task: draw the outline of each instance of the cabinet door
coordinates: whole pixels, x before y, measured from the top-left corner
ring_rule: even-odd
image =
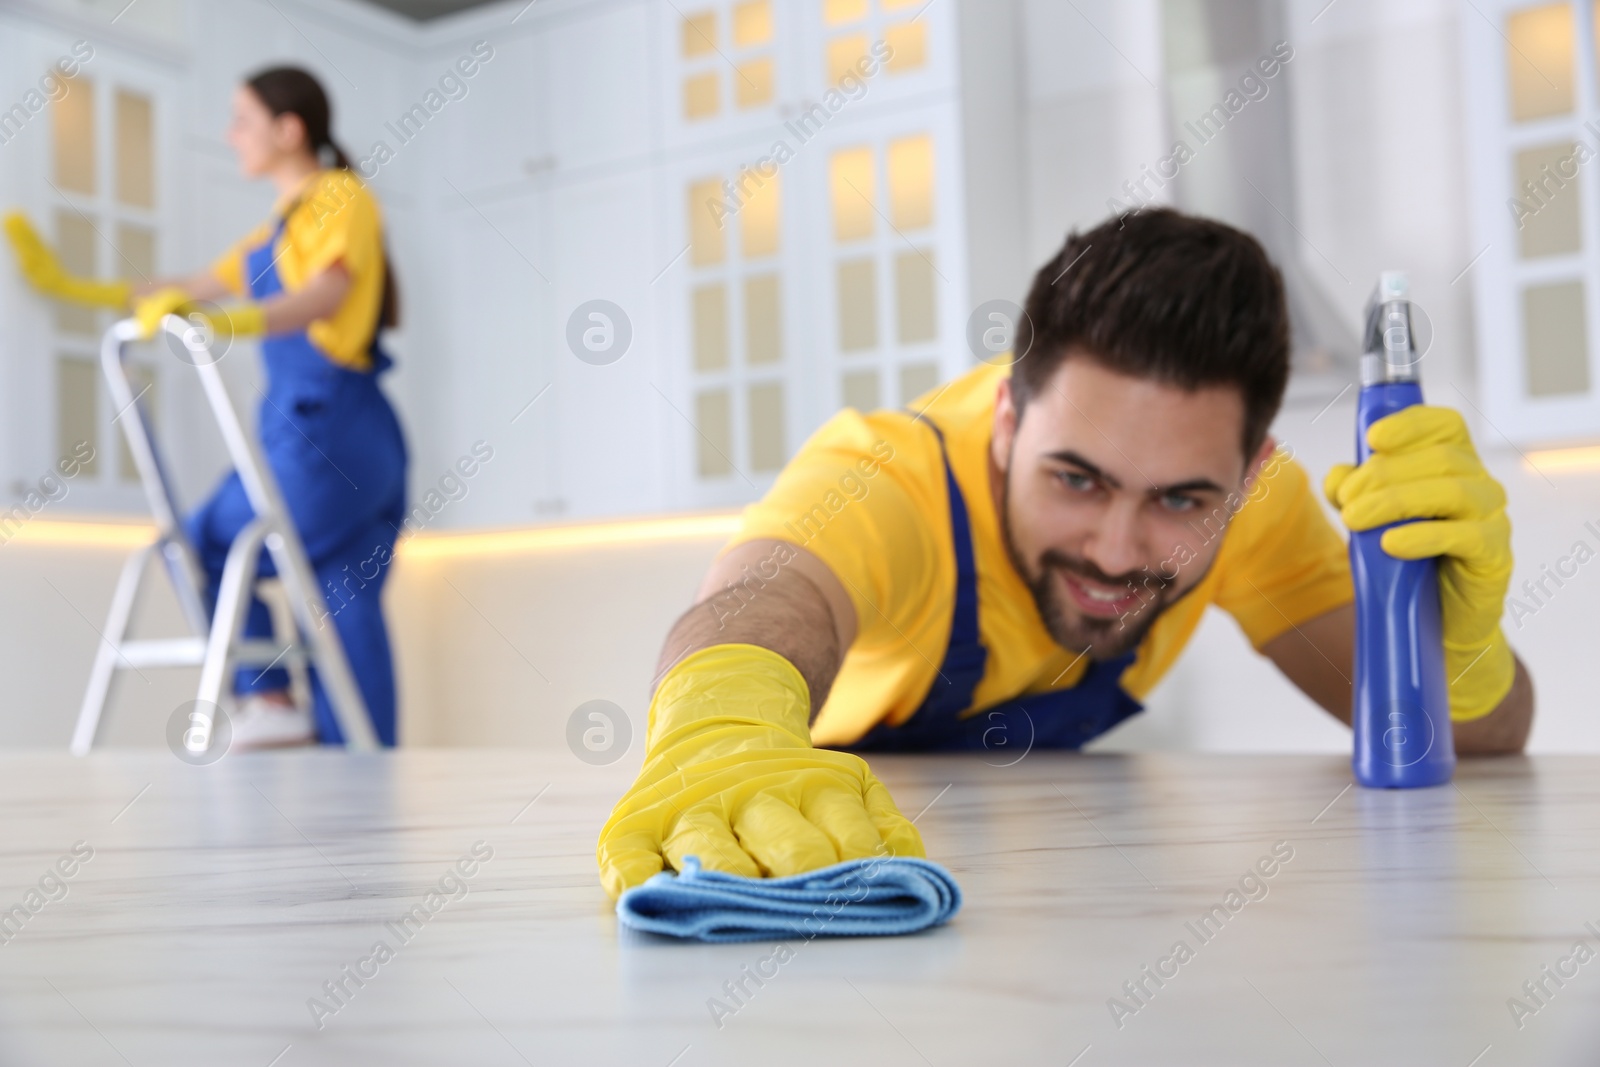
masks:
[[[813,16],[806,4],[769,0],[695,0],[691,3],[657,5],[654,60],[660,76],[656,93],[664,144],[670,148],[726,142],[729,137],[773,133],[783,118],[792,113],[805,83],[803,27]]]
[[[747,134],[731,145],[702,151],[659,171],[656,178],[662,245],[671,261],[655,287],[661,308],[660,346],[664,368],[662,406],[670,415],[663,427],[675,502],[682,508],[724,507],[753,500],[767,487],[801,438],[808,418],[813,308],[800,295],[804,214],[795,210],[796,171],[770,157],[771,139]]]
[[[542,97],[547,101],[549,121],[549,151],[562,171],[569,172],[647,156],[654,143],[652,124],[650,13],[648,5],[625,5],[602,10],[580,10],[542,30],[544,49]]]
[[[478,63],[473,77],[459,79],[466,96],[450,102],[435,120],[443,144],[447,146],[438,162],[446,180],[469,195],[508,188],[556,169],[560,164],[551,151],[548,116],[560,106],[548,96],[548,33],[531,33],[492,42],[493,56],[487,63]],[[421,65],[427,85],[434,85],[459,62],[475,59],[469,45],[434,52]]]
[[[658,175],[663,242],[685,253],[661,279],[663,347],[672,378],[676,425],[666,427],[677,496],[693,507],[729,506],[759,497],[807,436],[843,406],[898,407],[971,365],[962,341],[965,296],[961,162],[949,14],[888,0],[785,5],[755,0],[708,0],[665,12],[659,87],[668,139],[680,149]],[[746,74],[770,58],[775,65],[773,96],[759,106],[743,107],[739,96]]]
[[[1597,101],[1594,6],[1587,2],[1531,3],[1499,0],[1462,22],[1464,113],[1472,188],[1473,247],[1481,250],[1471,268],[1476,306],[1478,368],[1482,409],[1494,429],[1520,446],[1600,437],[1600,365],[1596,355],[1600,304],[1600,201],[1596,201],[1600,153],[1600,105]]]
[[[453,194],[434,231],[444,260],[432,273],[444,302],[431,338],[438,350],[423,353],[428,365],[418,368],[430,383],[422,408],[431,418],[411,431],[419,442],[413,478],[414,494],[423,494],[480,440],[495,451],[464,500],[449,505],[449,514],[427,520],[449,526],[522,525],[537,517],[559,514],[555,409],[559,396],[550,386],[558,353],[550,346],[557,258],[550,247],[542,194],[529,190],[517,196],[467,203]]]
[[[91,277],[147,281],[169,268],[174,258],[176,174],[169,161],[178,154],[176,80],[148,62],[98,41],[76,70],[9,140],[4,149],[18,165],[13,203],[30,217],[72,271]],[[93,454],[58,495],[44,494],[52,511],[134,511],[143,509],[143,495],[100,371],[100,338],[114,317],[110,312],[51,303],[19,286],[17,328],[1,342],[18,388],[6,391],[6,422],[16,428],[8,498],[24,499],[69,456]],[[129,360],[129,375],[151,420],[166,426],[167,388],[179,369],[164,348],[137,345]],[[75,47],[71,36],[9,28],[1,34],[19,51],[7,68],[33,71],[35,83]]]
[[[903,407],[972,366],[976,354],[968,350],[963,196],[959,130],[948,105],[934,104],[874,112],[852,123],[832,125],[817,136],[803,165],[810,171],[806,199],[799,209],[809,217],[803,272],[814,288],[809,298],[817,309],[813,355],[815,371],[822,380],[816,422],[843,408]]]
[[[657,246],[651,172],[637,171],[555,186],[545,196],[546,227],[554,270],[551,287],[553,312],[539,336],[552,368],[549,404],[541,414],[554,429],[560,513],[577,516],[618,515],[656,512],[670,505],[665,483],[665,456],[652,443],[661,440],[663,427],[676,418],[664,402],[660,336],[652,284],[673,254]]]

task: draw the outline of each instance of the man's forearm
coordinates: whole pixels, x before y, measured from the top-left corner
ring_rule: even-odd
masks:
[[[795,565],[779,565],[774,577],[749,577],[750,564],[739,565],[753,553],[739,545],[715,565],[706,583],[715,590],[679,617],[666,639],[657,668],[657,681],[680,659],[703,648],[724,643],[747,643],[770,649],[792,662],[808,683],[813,720],[825,701],[843,657],[835,616],[823,591]],[[770,550],[761,559],[771,560]],[[793,552],[804,551],[787,545]]]
[[[1514,656],[1514,675],[1511,688],[1492,713],[1479,719],[1451,724],[1457,755],[1485,755],[1515,753],[1523,751],[1532,724],[1534,697],[1531,678],[1521,660]]]
[[[1347,604],[1293,628],[1262,646],[1262,650],[1300,689],[1347,726],[1351,723],[1355,617],[1353,605]],[[1479,719],[1451,724],[1456,752],[1463,755],[1507,754],[1521,752],[1531,727],[1534,702],[1531,678],[1519,659],[1514,658],[1515,672],[1512,687],[1493,712]]]

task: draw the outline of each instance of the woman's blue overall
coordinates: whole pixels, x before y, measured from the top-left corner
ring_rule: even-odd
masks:
[[[390,647],[379,596],[405,512],[407,453],[399,422],[377,383],[377,376],[393,363],[373,338],[373,371],[361,372],[336,365],[315,348],[304,331],[265,338],[261,345],[268,385],[259,408],[260,441],[320,586],[329,617],[337,632],[380,743],[393,746],[396,738],[396,691]],[[209,500],[190,517],[186,527],[215,592],[230,545],[254,515],[237,473],[232,471]],[[261,301],[283,291],[271,250],[285,227],[281,218],[272,237],[248,254],[245,265],[251,297]],[[325,744],[344,741],[322,685],[312,670],[313,710],[318,736]],[[283,690],[289,685],[286,670],[250,667],[237,672],[237,692]],[[253,599],[245,631],[251,637],[271,637],[270,616],[264,604]],[[261,574],[274,574],[271,559],[263,552]]]

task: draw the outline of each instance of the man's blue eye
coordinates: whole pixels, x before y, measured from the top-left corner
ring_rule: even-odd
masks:
[[[1094,480],[1089,476],[1080,472],[1070,471],[1062,471],[1058,476],[1065,485],[1074,490],[1085,491],[1094,488]]]
[[[1171,511],[1184,511],[1191,510],[1199,504],[1194,498],[1180,494],[1165,494],[1161,499],[1164,507]]]

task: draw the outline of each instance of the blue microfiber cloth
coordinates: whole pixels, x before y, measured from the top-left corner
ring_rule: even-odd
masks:
[[[961,908],[962,894],[952,875],[941,866],[920,858],[890,857],[848,860],[823,869],[783,878],[760,879],[703,869],[697,857],[689,856],[678,874],[663,872],[624,892],[615,907],[621,924],[636,930],[710,942],[728,942],[787,937],[898,935],[919,931],[945,922]]]

